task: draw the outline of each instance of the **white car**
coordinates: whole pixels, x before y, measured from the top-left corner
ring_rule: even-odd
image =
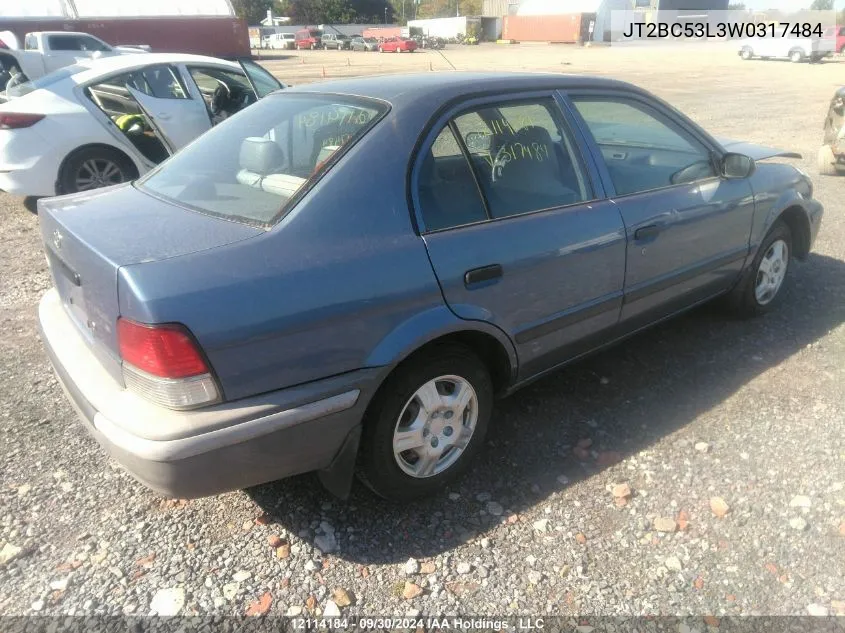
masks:
[[[269,36],[268,39],[268,47],[274,49],[291,50],[295,48],[295,33],[277,33]]]
[[[831,38],[763,37],[743,39],[739,43],[738,53],[742,59],[749,60],[756,57],[766,59],[772,58],[777,59],[788,59],[796,63],[804,61],[818,62],[823,58],[833,54],[834,43]]]
[[[248,60],[236,63],[210,57],[181,54],[154,53],[114,57],[77,63],[8,90],[0,109],[0,190],[23,196],[54,196],[108,186],[136,179],[219,122],[268,94],[285,86],[260,66]]]

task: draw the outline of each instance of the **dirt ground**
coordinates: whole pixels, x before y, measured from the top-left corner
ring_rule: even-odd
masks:
[[[845,79],[845,58],[816,65],[742,59],[726,48],[676,50],[493,44],[405,54],[310,51],[260,61],[291,85],[361,74],[405,72],[451,72],[450,63],[460,70],[520,70],[604,75],[634,82],[674,104],[714,134],[802,152],[804,159],[790,161],[810,175],[827,215],[809,261],[793,265],[780,309],[765,318],[737,323],[710,306],[653,329],[620,346],[546,378],[500,404],[482,457],[465,481],[431,500],[403,508],[385,505],[357,486],[349,503],[334,500],[309,476],[186,503],[162,499],[130,479],[85,435],[51,373],[37,335],[35,305],[49,282],[37,232],[37,218],[19,199],[0,194],[0,544],[0,614],[209,614],[244,614],[248,608],[268,613],[314,615],[339,605],[342,612],[385,616],[410,614],[793,615],[845,613],[845,241],[845,178],[818,177],[815,160],[829,99]],[[616,506],[610,488],[627,482],[634,493],[625,506]],[[723,518],[714,514],[712,498],[721,498],[730,509]],[[572,449],[589,438],[591,446],[577,460]]]

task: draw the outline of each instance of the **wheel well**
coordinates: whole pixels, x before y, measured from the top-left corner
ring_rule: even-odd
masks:
[[[799,259],[805,259],[809,253],[810,243],[810,227],[804,211],[798,207],[790,207],[783,212],[780,217],[787,225],[793,237],[793,243],[794,255]]]
[[[124,151],[114,146],[101,143],[94,143],[78,147],[69,153],[60,164],[57,176],[57,182],[60,183],[63,170],[69,160],[80,152],[92,149],[104,149],[119,154],[135,168],[136,172],[140,174],[140,171],[135,161]]]
[[[494,336],[478,331],[460,331],[439,337],[421,346],[401,361],[397,367],[413,361],[420,354],[438,346],[450,343],[461,344],[469,348],[478,356],[488,369],[493,383],[494,392],[498,394],[504,392],[514,380],[509,355],[501,343]]]

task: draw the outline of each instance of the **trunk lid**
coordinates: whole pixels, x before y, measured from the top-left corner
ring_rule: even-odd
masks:
[[[120,314],[118,295],[118,271],[123,266],[167,259],[221,246],[252,237],[264,231],[256,228],[203,215],[162,201],[126,184],[89,192],[39,200],[38,211],[41,235],[53,282],[71,319],[109,373],[122,385],[122,376],[115,324]]]

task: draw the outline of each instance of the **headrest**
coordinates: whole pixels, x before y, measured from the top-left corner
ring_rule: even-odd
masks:
[[[242,142],[239,159],[239,163],[241,168],[263,176],[273,173],[283,166],[284,155],[280,147],[272,140],[261,137],[248,137]]]

